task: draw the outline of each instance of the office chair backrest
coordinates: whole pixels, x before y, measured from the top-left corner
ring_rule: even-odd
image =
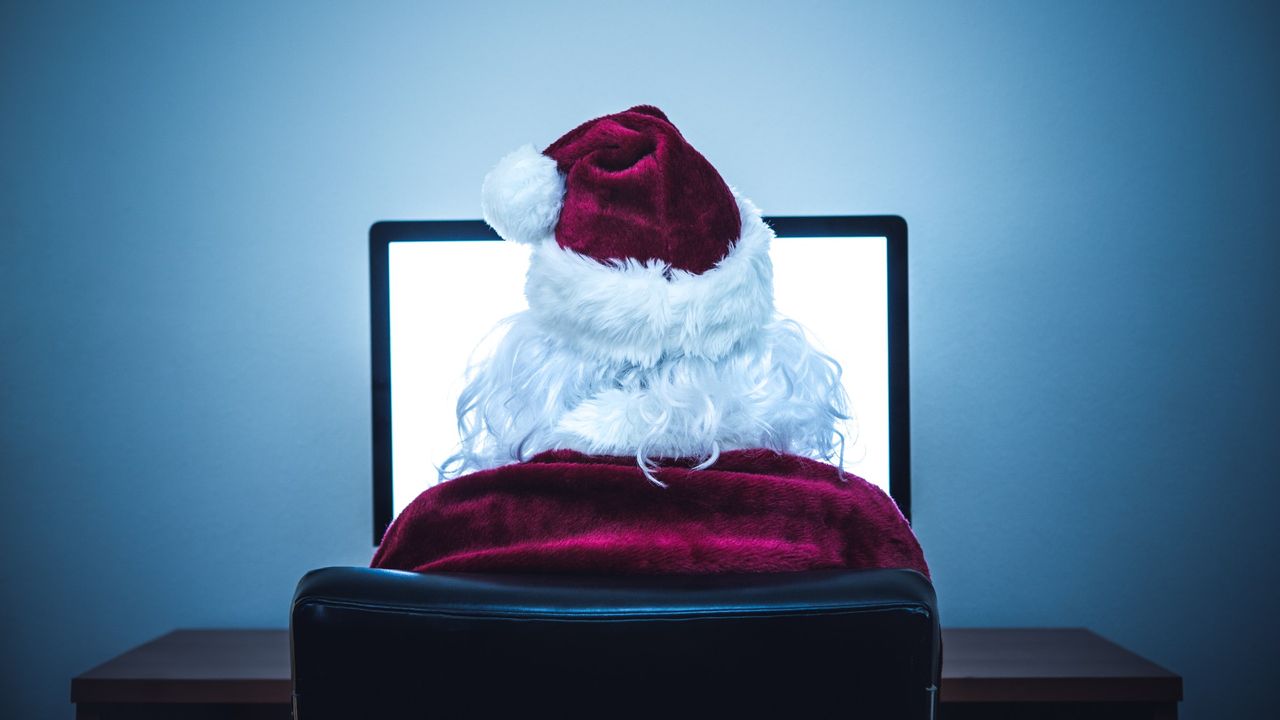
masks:
[[[503,712],[555,717],[624,717],[641,715],[728,717],[801,717],[808,711],[867,718],[930,718],[936,710],[940,635],[933,586],[912,570],[833,570],[760,575],[606,577],[505,575],[419,574],[359,568],[330,568],[310,572],[300,581],[292,606],[291,629],[295,716],[299,720],[372,717],[493,717]]]

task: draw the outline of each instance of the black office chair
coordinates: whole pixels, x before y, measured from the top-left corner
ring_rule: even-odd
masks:
[[[664,717],[786,717],[931,718],[936,713],[940,662],[940,633],[934,590],[924,576],[910,570],[835,570],[749,575],[591,577],[558,575],[419,574],[338,566],[314,571],[300,580],[291,609],[291,635],[295,720],[331,718],[488,717],[518,713],[539,717],[625,717],[660,714]]]

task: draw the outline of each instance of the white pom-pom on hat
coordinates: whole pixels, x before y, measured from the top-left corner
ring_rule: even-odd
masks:
[[[565,191],[565,180],[558,170],[555,160],[539,152],[530,143],[505,156],[486,176],[483,182],[481,203],[484,220],[504,239],[520,243],[535,244],[553,236],[559,217]]]

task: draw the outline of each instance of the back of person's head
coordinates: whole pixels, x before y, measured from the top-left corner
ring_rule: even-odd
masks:
[[[657,107],[639,106],[581,124],[539,153],[528,145],[503,158],[483,181],[482,202],[485,220],[506,240],[532,245],[525,292],[530,308],[501,322],[486,354],[473,365],[457,407],[461,449],[442,466],[442,478],[520,461],[546,450],[569,449],[595,455],[634,456],[648,477],[657,458],[693,459],[706,468],[726,449],[761,448],[835,461],[845,446],[840,427],[849,416],[838,363],[813,349],[800,326],[775,314],[769,246],[774,236],[753,204],[732,190]]]

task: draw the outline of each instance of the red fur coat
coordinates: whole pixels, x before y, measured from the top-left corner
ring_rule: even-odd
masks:
[[[825,568],[910,568],[929,575],[920,545],[895,504],[877,487],[847,472],[842,480],[835,466],[761,449],[724,452],[712,467],[702,470],[667,466],[656,472],[665,489],[647,481],[632,458],[594,457],[570,451],[547,451],[528,461],[479,472],[439,484],[423,492],[391,524],[372,562],[373,567],[416,571],[593,573],[600,574],[695,574],[729,572],[778,572]]]

